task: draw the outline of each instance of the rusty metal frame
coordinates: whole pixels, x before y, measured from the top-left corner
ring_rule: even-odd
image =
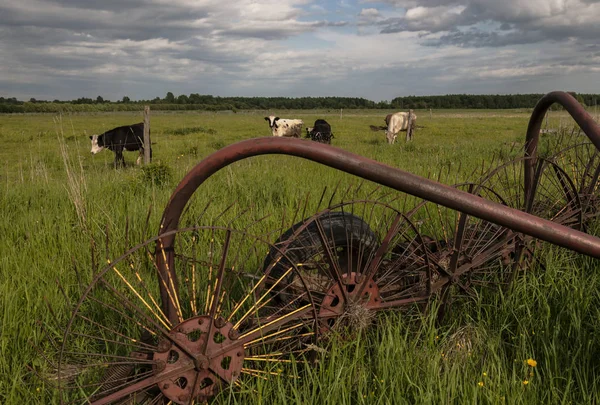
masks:
[[[316,147],[314,143],[299,139],[269,137],[245,140],[228,146],[212,154],[200,162],[187,174],[174,191],[164,211],[158,235],[177,229],[182,212],[194,192],[212,175],[221,169],[233,163],[250,157],[271,154],[281,154],[304,158],[424,199],[566,248],[596,258],[600,258],[600,239],[587,234],[485,199],[469,193],[343,150],[332,146],[321,144]],[[563,105],[595,146],[600,150],[600,128],[593,119],[570,94],[562,92],[553,92],[543,97],[534,108],[529,124],[526,138],[525,155],[535,157],[543,117],[550,106],[555,102]],[[174,237],[172,233],[159,238],[156,247],[157,264],[162,276],[177,280],[174,268]],[[525,190],[531,190],[535,159],[525,159]],[[174,309],[170,307],[166,291],[161,291],[163,306],[168,317],[175,316]]]

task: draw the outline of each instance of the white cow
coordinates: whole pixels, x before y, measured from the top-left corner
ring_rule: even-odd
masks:
[[[397,137],[398,132],[403,131],[407,131],[408,125],[409,112],[397,112],[399,113],[389,114],[385,119],[387,126],[386,133],[386,138],[389,144],[393,144]],[[412,117],[413,125],[417,118],[416,114],[412,113]]]
[[[299,138],[302,134],[302,129],[303,121],[299,119],[284,119],[274,116],[269,116],[264,119],[269,122],[269,125],[271,129],[273,136],[286,137],[294,137]]]

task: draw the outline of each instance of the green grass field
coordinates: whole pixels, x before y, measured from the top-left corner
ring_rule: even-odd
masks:
[[[35,346],[51,351],[43,331],[59,336],[59,327],[70,319],[72,305],[80,295],[79,282],[87,285],[106,260],[157,234],[161,214],[175,186],[197,162],[217,150],[237,141],[270,134],[262,112],[229,114],[199,113],[153,113],[151,123],[155,171],[133,167],[137,154],[124,152],[129,168],[113,170],[113,152],[106,151],[92,157],[88,135],[143,120],[138,113],[51,115],[0,115],[0,239],[0,404],[58,404],[56,393],[29,370],[48,367]],[[442,325],[435,325],[435,310],[416,321],[393,312],[379,316],[371,329],[352,340],[332,339],[318,363],[299,372],[300,378],[275,377],[250,381],[240,389],[227,390],[217,397],[217,403],[440,404],[484,403],[501,404],[597,404],[600,400],[600,267],[596,261],[556,248],[546,246],[539,258],[541,263],[520,275],[508,292],[483,292],[478,300],[457,300]],[[382,125],[386,111],[345,111],[341,120],[338,112],[281,112],[281,117],[302,118],[309,127],[316,118],[328,119],[335,135],[333,145],[422,176],[438,178],[447,185],[475,179],[494,163],[520,154],[529,116],[527,111],[433,111],[417,111],[419,126],[413,142],[405,143],[401,133],[395,146],[386,145],[384,132],[371,132],[369,125]],[[214,175],[198,190],[186,218],[191,222],[209,200],[213,201],[203,220],[210,223],[235,200],[239,210],[250,206],[254,218],[270,214],[263,227],[281,227],[281,216],[305,203],[314,213],[324,188],[344,190],[359,183],[359,179],[308,161],[286,156],[263,156],[239,162]],[[568,122],[567,117],[555,112],[549,126]],[[535,359],[536,367],[526,364],[527,359]],[[365,184],[363,190],[373,190],[375,185]]]

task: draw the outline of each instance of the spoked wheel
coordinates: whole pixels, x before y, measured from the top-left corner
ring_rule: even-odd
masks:
[[[303,277],[313,297],[320,324],[320,331],[324,333],[334,330],[340,331],[349,327],[355,331],[368,325],[375,311],[394,308],[413,309],[417,303],[426,303],[429,298],[432,279],[427,252],[422,239],[415,227],[402,213],[381,202],[364,200],[345,203],[330,208],[296,224],[279,237],[275,245],[286,253],[287,258],[297,264],[299,272],[291,277]],[[280,274],[291,264],[283,260],[272,269],[272,274]],[[265,264],[273,262],[274,250],[266,258]],[[296,280],[288,278],[289,283],[294,284]],[[286,302],[288,297],[280,297]]]
[[[549,159],[561,167],[571,178],[577,190],[581,203],[583,212],[582,217],[584,227],[588,225],[600,216],[600,211],[598,208],[600,205],[600,153],[592,143],[588,142],[584,142],[575,144],[561,150]]]
[[[582,204],[575,185],[566,171],[553,161],[545,159],[519,158],[493,169],[481,180],[479,186],[473,191],[482,197],[557,223],[579,230],[583,229],[583,213]],[[512,280],[515,271],[529,266],[534,259],[534,253],[541,243],[531,237],[512,231],[506,230],[507,236],[511,241],[506,262],[512,265],[507,269],[508,281]],[[530,162],[534,162],[530,189],[526,189],[525,174],[525,166]]]
[[[510,266],[515,248],[515,237],[507,229],[492,223],[428,202],[424,202],[410,213],[414,221],[420,224],[419,230],[428,241],[427,247],[430,253],[430,259],[435,269],[442,276],[434,287],[442,289],[442,298],[450,300],[446,289],[454,284],[462,293],[472,296],[476,296],[476,288],[480,286],[499,285],[505,284],[509,281],[510,273]],[[472,184],[463,184],[455,187],[474,193],[476,189],[478,195],[491,200],[488,194],[493,194],[496,202],[506,205],[501,196],[480,185]]]
[[[442,303],[439,314],[439,320],[448,312],[454,294],[477,296],[479,287],[507,286],[513,278],[516,270],[526,267],[531,263],[537,242],[531,238],[492,223],[426,201],[408,214],[414,222],[420,224],[419,230],[426,240],[431,255],[430,260],[435,269],[441,276],[439,281],[432,286],[434,290],[441,289]],[[531,192],[526,192],[524,184],[524,158],[506,163],[492,170],[477,184],[465,184],[457,186],[481,197],[579,230],[582,223],[581,204],[574,185],[567,174],[557,164],[539,158],[535,170]]]
[[[581,202],[578,195],[576,187],[568,173],[555,162],[545,159],[519,158],[491,170],[479,183],[488,189],[493,190],[500,195],[508,206],[575,229],[580,229],[582,224]],[[526,162],[534,161],[533,178],[530,191],[525,188],[525,178],[524,169]]]
[[[246,233],[227,228],[213,227],[197,227],[175,232],[178,246],[173,272],[178,278],[157,276],[157,260],[146,248],[155,238],[132,250],[103,269],[84,293],[77,305],[65,331],[58,364],[59,388],[63,403],[189,404],[205,401],[229,386],[242,386],[253,378],[266,378],[270,375],[294,375],[292,363],[308,355],[314,346],[318,330],[312,296],[296,266],[273,246]],[[271,275],[272,263],[263,272],[264,256],[274,252],[273,261],[289,263],[283,274]],[[176,311],[176,323],[163,312],[159,301],[161,286]],[[276,298],[284,295],[288,298],[284,302]],[[164,251],[158,250],[158,255],[167,255]],[[292,276],[294,284],[286,282]]]
[[[477,296],[479,287],[499,286],[508,283],[511,272],[511,265],[516,242],[513,234],[507,229],[494,224],[430,202],[424,201],[409,213],[411,220],[417,224],[426,244],[433,273],[438,275],[430,289],[439,297],[438,322],[449,312],[455,295]],[[479,185],[465,184],[456,187],[472,192]],[[502,202],[501,198],[496,195],[496,202]]]

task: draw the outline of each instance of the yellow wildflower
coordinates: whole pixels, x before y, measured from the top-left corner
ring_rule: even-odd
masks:
[[[478,382],[478,386],[481,387],[485,386],[484,385],[484,383],[485,382],[482,381]]]
[[[533,367],[536,367],[537,366],[537,362],[534,359],[530,358],[529,359],[528,358],[526,362],[529,366]]]
[[[524,380],[523,383],[523,385],[528,385],[529,383],[529,381],[528,380]]]
[[[485,372],[483,372],[483,376],[486,377],[487,377],[487,373]]]

